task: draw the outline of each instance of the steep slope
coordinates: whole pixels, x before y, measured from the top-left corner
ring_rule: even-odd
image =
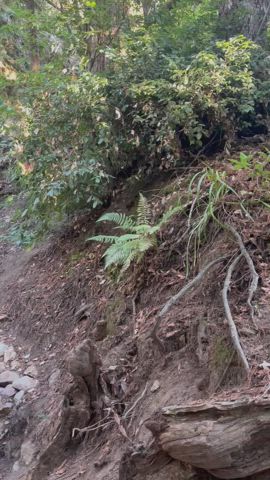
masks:
[[[244,146],[251,163],[244,167],[219,156],[203,165],[188,169],[169,181],[163,182],[148,194],[153,220],[160,218],[161,213],[180,199],[186,207],[171,219],[158,234],[158,248],[149,251],[140,264],[132,266],[120,283],[104,270],[102,256],[104,248],[98,244],[85,242],[86,238],[100,232],[109,232],[109,227],[96,226],[97,216],[82,218],[53,238],[42,249],[26,254],[18,250],[11,254],[9,246],[3,254],[4,269],[0,280],[5,287],[1,299],[0,313],[7,316],[1,324],[1,341],[14,345],[19,375],[25,371],[28,364],[36,367],[38,383],[25,394],[21,403],[10,407],[1,421],[4,427],[1,463],[5,479],[50,480],[63,479],[108,480],[213,478],[205,465],[196,464],[190,456],[190,465],[180,463],[182,455],[167,454],[162,446],[163,422],[159,412],[171,405],[198,405],[202,403],[261,399],[268,403],[269,361],[269,238],[270,217],[268,211],[268,154],[264,157],[260,148]],[[223,224],[233,227],[238,233],[259,277],[259,284],[250,300],[253,310],[247,302],[252,278],[249,264],[243,256],[235,266],[230,283],[229,304],[249,370],[248,375],[232,340],[221,294],[231,262],[241,253],[239,242]],[[209,209],[221,222],[216,224],[210,214],[200,237],[184,236],[188,227],[194,229]],[[171,301],[179,291],[215,260],[223,257],[214,265],[175,303]],[[123,211],[127,193],[124,187],[110,207],[110,211]],[[218,178],[230,186],[212,202],[213,184]],[[257,163],[263,165],[264,177],[254,175]],[[18,268],[10,274],[6,272],[15,258]],[[207,171],[207,175],[199,185],[194,181]],[[152,330],[159,317],[161,321],[157,332]],[[158,315],[166,304],[166,315]],[[193,196],[190,202],[188,191],[189,184]],[[238,163],[239,151],[232,155]],[[13,370],[12,363],[7,363],[6,368]],[[159,441],[154,443],[152,432]],[[187,244],[190,248],[187,261]],[[186,268],[189,264],[188,279]],[[201,467],[204,471],[192,467]]]

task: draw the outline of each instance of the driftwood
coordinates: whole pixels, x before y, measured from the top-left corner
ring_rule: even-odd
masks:
[[[244,399],[231,402],[212,402],[179,406],[173,406],[164,408],[161,413],[146,424],[153,434],[162,451],[167,453],[170,457],[206,471],[220,479],[264,478],[265,473],[261,478],[261,473],[270,469],[270,399]]]

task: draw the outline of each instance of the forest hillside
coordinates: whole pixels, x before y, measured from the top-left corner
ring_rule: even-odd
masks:
[[[0,459],[0,480],[204,480],[223,479],[270,480],[270,187],[270,1],[259,0],[0,0]]]

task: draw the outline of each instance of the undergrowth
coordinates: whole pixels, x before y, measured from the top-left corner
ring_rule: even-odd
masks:
[[[177,204],[167,209],[161,218],[153,224],[151,220],[151,204],[140,194],[136,219],[121,213],[105,213],[98,221],[104,222],[109,221],[117,224],[116,228],[125,231],[123,235],[99,235],[88,239],[103,243],[110,243],[104,254],[106,268],[114,266],[121,267],[120,278],[133,262],[139,263],[148,251],[153,248],[158,249],[162,244],[162,240],[158,239],[158,233],[168,225],[169,229],[174,216],[184,219],[182,235],[175,239],[175,244],[180,245],[185,259],[186,270],[188,275],[191,266],[196,266],[200,251],[202,246],[212,241],[214,237],[220,230],[227,231],[226,223],[234,223],[236,218],[244,223],[247,221],[253,223],[253,209],[257,207],[270,209],[269,189],[270,185],[270,155],[266,150],[252,154],[239,153],[239,158],[233,159],[222,168],[218,169],[208,166],[199,171],[190,178],[187,190],[179,194]],[[246,189],[252,181],[252,191]]]

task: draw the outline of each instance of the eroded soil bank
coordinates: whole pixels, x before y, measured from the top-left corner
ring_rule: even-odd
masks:
[[[261,465],[263,471],[269,468],[270,439],[267,428],[270,420],[269,372],[270,215],[262,206],[252,206],[252,221],[240,211],[226,209],[226,221],[237,229],[259,275],[259,285],[252,300],[255,307],[255,322],[247,302],[251,276],[247,263],[243,257],[233,274],[229,297],[234,320],[249,366],[248,376],[233,346],[221,294],[230,262],[239,252],[239,246],[227,231],[218,231],[206,238],[197,255],[196,266],[191,268],[187,280],[185,264],[186,247],[181,238],[190,214],[176,216],[161,232],[158,249],[149,252],[141,264],[133,267],[126,278],[119,283],[104,271],[102,257],[105,249],[97,244],[85,242],[86,238],[100,231],[95,222],[97,216],[80,218],[34,250],[28,251],[14,246],[2,236],[0,279],[1,294],[0,305],[0,420],[0,476],[6,480],[80,479],[89,480],[163,480],[233,478],[267,479],[270,472],[257,473]],[[162,183],[148,195],[153,217],[157,217],[186,187],[185,174]],[[211,262],[220,256],[225,258],[211,268],[181,300],[170,306],[159,327],[158,334],[162,350],[151,334],[159,313],[167,302]],[[255,192],[256,186],[246,175],[234,173],[230,175],[237,191]],[[3,194],[1,214],[1,236],[9,231],[14,206],[7,204]],[[110,207],[111,211],[121,211],[127,194],[124,187]],[[184,407],[198,413],[189,424],[179,413]],[[236,416],[228,412],[228,405],[238,412]],[[213,167],[221,161],[217,158],[208,164]],[[188,441],[183,444],[183,423]],[[242,411],[234,407],[243,401]],[[222,405],[226,414],[214,405]],[[214,437],[206,432],[217,431]]]

